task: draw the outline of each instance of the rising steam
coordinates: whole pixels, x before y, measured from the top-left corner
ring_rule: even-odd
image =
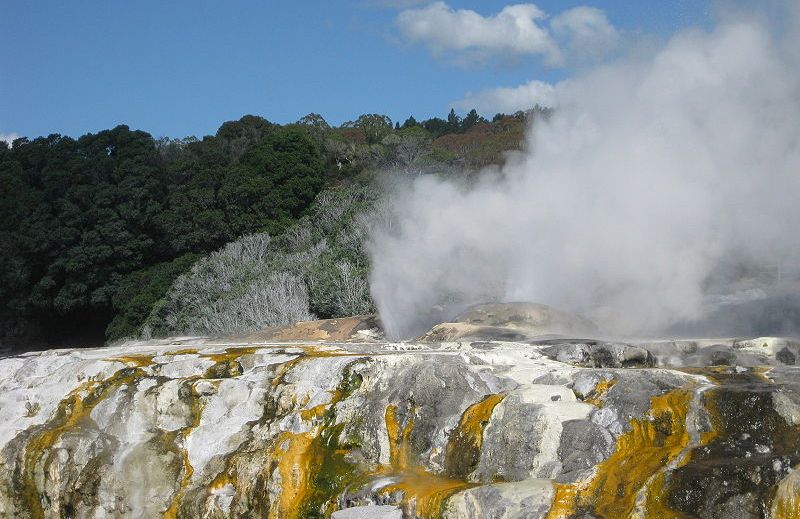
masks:
[[[795,52],[800,46],[790,30],[776,30],[764,18],[728,20],[710,31],[691,30],[677,35],[658,50],[597,68],[555,87],[556,113],[547,123],[539,119],[528,134],[526,152],[497,173],[488,173],[471,185],[423,176],[393,195],[393,226],[373,233],[371,290],[389,335],[407,338],[475,303],[487,301],[535,301],[586,314],[616,333],[654,334],[677,322],[690,321],[707,312],[710,295],[723,283],[797,264],[800,226],[800,81]]]

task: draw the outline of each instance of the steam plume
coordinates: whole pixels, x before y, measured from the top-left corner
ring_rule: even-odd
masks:
[[[372,234],[371,247],[373,265],[371,289],[388,333],[396,338],[411,336],[475,303],[493,300],[540,302],[586,314],[620,334],[656,334],[672,323],[693,320],[707,310],[707,302],[721,279],[729,283],[740,277],[795,263],[800,225],[800,79],[797,66],[798,41],[789,30],[773,31],[763,18],[728,20],[710,31],[690,30],[677,35],[659,49],[597,68],[555,86],[556,113],[548,122],[536,121],[527,138],[526,153],[506,165],[500,174],[488,172],[472,186],[425,176],[395,194],[392,207],[394,226]]]

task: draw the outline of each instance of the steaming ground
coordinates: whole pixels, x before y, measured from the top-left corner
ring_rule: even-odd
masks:
[[[557,110],[550,122],[537,121],[527,137],[527,152],[508,163],[501,173],[488,173],[471,186],[424,176],[394,194],[392,226],[373,232],[371,289],[387,331],[393,337],[410,337],[478,302],[491,301],[535,301],[583,314],[604,325],[609,333],[650,335],[691,328],[726,304],[780,295],[798,279],[800,210],[800,80],[793,54],[800,42],[791,31],[772,30],[762,18],[728,20],[710,31],[693,30],[679,34],[656,51],[596,68],[573,80],[556,85]]]

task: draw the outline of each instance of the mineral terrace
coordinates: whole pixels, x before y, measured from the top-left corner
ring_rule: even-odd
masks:
[[[517,519],[546,518],[800,518],[800,342],[785,338],[615,342],[592,339],[593,324],[537,305],[487,305],[437,327],[415,342],[385,342],[368,317],[315,322],[225,339],[187,337],[128,343],[116,347],[49,351],[0,359],[0,517],[29,518],[335,518]]]

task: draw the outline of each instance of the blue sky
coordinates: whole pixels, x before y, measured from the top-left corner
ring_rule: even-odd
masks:
[[[586,63],[578,59],[546,66],[544,54],[512,48],[500,48],[482,40],[459,47],[457,27],[436,25],[431,32],[404,30],[398,19],[408,9],[416,22],[428,15],[428,3],[411,0],[376,0],[221,2],[139,1],[5,2],[0,3],[0,61],[0,134],[34,136],[60,133],[75,136],[123,124],[161,136],[179,137],[214,133],[221,123],[251,112],[278,123],[292,122],[310,112],[318,112],[335,125],[364,113],[380,112],[401,121],[411,114],[419,119],[443,115],[469,92],[479,92],[498,87],[514,87],[532,80],[553,82],[569,76]],[[630,0],[604,1],[538,0],[534,4],[549,17],[537,21],[545,27],[555,15],[585,4],[601,10],[618,35],[663,39],[682,27],[708,24],[709,8],[704,0]],[[450,0],[439,10],[454,20],[468,9],[488,20],[512,2]]]

